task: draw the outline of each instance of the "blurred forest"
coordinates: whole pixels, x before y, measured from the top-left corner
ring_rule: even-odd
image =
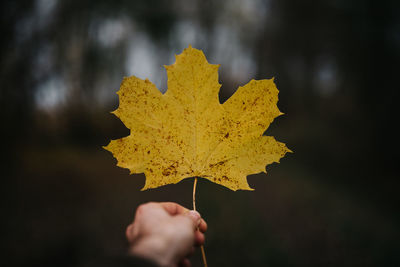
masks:
[[[180,54],[189,44],[203,50],[210,63],[220,64],[221,102],[225,101],[237,88],[252,79],[275,78],[280,93],[278,106],[285,115],[276,119],[266,133],[287,144],[295,153],[268,167],[268,174],[250,175],[248,183],[257,190],[235,192],[201,179],[197,191],[197,207],[210,225],[205,245],[209,266],[400,266],[400,228],[397,155],[399,146],[399,136],[395,118],[400,50],[400,13],[398,1],[347,0],[301,1],[277,0],[222,1],[200,0],[144,1],[106,0],[22,0],[1,2],[0,87],[2,154],[2,261],[5,266],[72,266],[99,255],[115,255],[126,251],[125,227],[132,221],[136,205],[150,201],[175,201],[190,208],[193,180],[187,179],[178,184],[141,192],[145,175],[130,175],[128,170],[116,167],[111,154],[101,148],[111,140],[128,135],[130,131],[111,113],[118,105],[117,91],[124,75],[148,78],[164,93],[167,79],[163,66],[174,63],[174,54]],[[202,266],[200,253],[193,255],[193,266]]]

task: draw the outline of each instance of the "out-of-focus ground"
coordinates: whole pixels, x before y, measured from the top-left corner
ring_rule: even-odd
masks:
[[[117,168],[111,154],[101,148],[111,140],[130,134],[117,118],[109,113],[118,106],[117,91],[123,77],[133,75],[153,81],[162,91],[166,90],[166,73],[161,66],[174,63],[173,55],[181,53],[189,44],[204,51],[210,63],[220,64],[221,102],[225,101],[237,87],[251,80],[274,77],[280,92],[279,108],[286,114],[276,119],[266,133],[287,144],[295,152],[266,168],[269,173],[249,176],[249,183],[256,190],[234,192],[201,178],[197,191],[197,207],[209,225],[205,247],[210,266],[400,266],[400,226],[397,164],[398,138],[395,95],[400,48],[398,3],[393,1],[175,1],[1,1],[0,85],[2,161],[2,260],[6,266],[71,266],[95,257],[125,253],[125,227],[132,221],[135,208],[141,203],[152,201],[174,201],[191,208],[193,179],[187,179],[178,184],[141,192],[145,175],[129,175],[128,170]],[[198,252],[192,257],[193,266],[203,266]]]

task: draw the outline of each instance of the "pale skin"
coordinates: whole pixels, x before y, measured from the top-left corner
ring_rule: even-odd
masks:
[[[140,205],[137,209],[134,221],[126,228],[126,236],[129,243],[129,253],[133,255],[148,259],[164,267],[190,267],[191,263],[188,257],[194,252],[196,246],[203,245],[205,240],[204,234],[207,229],[207,225],[198,212],[186,208],[178,204],[171,202],[163,202],[159,203],[153,202]]]

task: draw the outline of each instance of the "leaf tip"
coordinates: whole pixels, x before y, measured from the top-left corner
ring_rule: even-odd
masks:
[[[234,191],[242,190],[249,191],[254,191],[255,189],[250,187],[250,186],[245,187],[247,188],[243,188],[231,189]]]
[[[149,189],[149,187],[146,181],[145,182],[144,186],[140,189],[140,191],[144,191],[148,189]]]
[[[218,70],[220,68],[221,64],[210,64],[210,65],[213,69]]]

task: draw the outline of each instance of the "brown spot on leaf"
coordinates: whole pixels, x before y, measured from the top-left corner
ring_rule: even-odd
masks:
[[[224,164],[226,164],[224,163],[228,160],[223,160],[225,161],[221,161],[214,164],[209,164],[209,167],[212,168],[220,166]]]
[[[163,170],[162,174],[165,176],[169,176],[171,174],[170,170],[166,169],[164,170]]]

